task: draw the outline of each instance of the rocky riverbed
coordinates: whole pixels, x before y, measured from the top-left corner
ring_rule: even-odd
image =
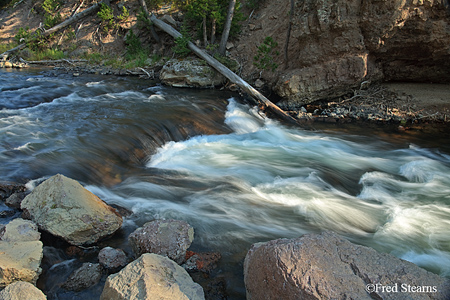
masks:
[[[98,226],[91,226],[93,222],[106,222],[102,217],[104,213],[111,215],[114,220],[108,222],[121,226],[123,217],[119,215],[119,210],[112,208],[85,189],[76,181],[61,175],[55,175],[42,183],[29,193],[23,185],[12,183],[0,183],[1,199],[13,209],[17,209],[19,201],[22,216],[31,220],[16,218],[0,228],[0,269],[2,273],[0,284],[4,289],[0,294],[1,299],[48,299],[35,285],[43,270],[41,266],[44,254],[41,232],[50,233],[54,239],[66,240],[75,258],[87,250],[98,254],[96,261],[84,263],[67,278],[61,288],[71,291],[79,292],[96,285],[104,285],[99,299],[187,299],[227,299],[223,283],[218,285],[217,279],[208,277],[220,257],[220,253],[195,253],[188,250],[194,238],[194,229],[184,221],[170,220],[155,220],[147,223],[129,235],[128,240],[132,247],[134,256],[128,258],[123,250],[106,247],[100,249],[97,245],[97,239],[107,240],[117,230],[118,226],[108,226],[113,230],[98,232]],[[243,269],[247,294],[247,299],[397,299],[396,295],[416,299],[448,299],[450,295],[450,281],[389,254],[379,253],[370,248],[356,245],[332,232],[325,232],[321,234],[307,234],[295,239],[279,239],[252,245],[246,256]],[[53,266],[47,266],[45,272],[52,272]],[[72,215],[67,223],[67,212]],[[96,238],[88,239],[89,233]],[[106,282],[100,280],[107,275]],[[32,211],[29,203],[33,203]]]

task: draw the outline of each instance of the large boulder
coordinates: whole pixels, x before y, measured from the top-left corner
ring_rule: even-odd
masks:
[[[160,73],[160,79],[164,84],[176,87],[189,87],[208,88],[218,86],[224,83],[225,78],[203,61],[198,59],[185,59],[181,60],[177,59],[171,59],[165,64]]]
[[[244,261],[244,278],[248,299],[396,299],[450,299],[450,281],[435,274],[429,272],[411,263],[395,257],[389,254],[379,253],[373,249],[354,244],[332,233],[327,232],[320,235],[314,234],[308,234],[296,239],[280,239],[252,245]]]
[[[40,240],[40,234],[37,230],[37,225],[30,221],[21,219],[15,219],[1,229],[0,238],[0,288],[17,281],[26,281],[35,284],[42,271],[40,266],[43,255],[43,245]]]
[[[92,244],[103,238],[112,234],[122,226],[122,217],[111,207],[83,187],[77,181],[58,174],[48,179],[35,188],[32,193],[25,197],[21,204],[21,208],[29,215],[32,220],[38,224],[39,228],[65,240],[73,245],[77,245]]]
[[[136,257],[138,257],[144,253],[154,253],[165,256],[180,264],[185,260],[186,252],[193,241],[194,237],[194,229],[186,222],[178,220],[169,219],[167,220],[157,220],[149,222],[134,231],[128,238],[131,246]]]
[[[0,299],[5,300],[23,300],[27,299],[32,300],[46,300],[47,298],[44,293],[32,284],[28,282],[18,281],[9,285],[4,289],[0,293]]]
[[[194,283],[192,279],[184,269],[168,258],[155,254],[143,254],[140,258],[132,262],[119,272],[108,277],[100,298],[102,300],[124,300],[133,299],[137,300],[152,299],[170,300],[185,299],[197,300],[204,299],[204,295],[203,290],[200,285]]]

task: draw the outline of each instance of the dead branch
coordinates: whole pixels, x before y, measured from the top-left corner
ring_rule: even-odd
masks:
[[[239,86],[242,90],[253,98],[264,107],[268,109],[282,119],[297,124],[297,121],[292,117],[273,103],[249,84],[229,69],[191,42],[189,42],[188,47],[198,56],[207,62],[212,67],[232,82]],[[149,15],[152,22],[157,27],[170,35],[175,39],[182,36],[182,34],[166,23],[160,20],[154,15],[149,13],[145,6],[143,6],[144,11]],[[141,4],[145,1],[144,0],[140,0]]]

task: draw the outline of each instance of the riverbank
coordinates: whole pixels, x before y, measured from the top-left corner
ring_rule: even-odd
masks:
[[[450,84],[414,83],[388,82],[362,85],[360,89],[349,91],[348,95],[332,100],[322,100],[298,107],[279,106],[302,124],[328,123],[332,124],[365,123],[394,126],[400,131],[418,130],[423,131],[440,131],[444,134],[450,126]],[[167,60],[162,59],[145,68],[121,69],[99,65],[90,65],[85,62],[67,61],[39,64],[48,68],[50,73],[58,74],[66,74],[77,77],[86,74],[91,74],[117,76],[136,76],[146,79],[159,81],[159,73]],[[259,90],[267,96],[272,93],[267,87],[263,86]],[[236,91],[235,86],[225,85],[216,88]]]

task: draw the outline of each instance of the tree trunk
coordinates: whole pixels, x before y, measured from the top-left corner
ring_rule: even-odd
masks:
[[[218,53],[221,55],[225,55],[226,51],[226,46],[228,39],[232,21],[234,13],[235,3],[236,5],[236,0],[230,0],[226,19],[225,24],[220,43]]]
[[[203,27],[202,25],[203,29],[203,42],[205,49],[207,45],[207,20],[206,16],[207,15],[203,16]]]
[[[213,18],[211,24],[211,32],[210,43],[213,44],[215,43],[215,39],[216,27],[216,20],[217,19]]]
[[[279,117],[284,120],[293,123],[298,124],[296,120],[278,107],[269,100],[241,78],[211,56],[196,46],[191,42],[189,42],[188,47],[198,56],[203,59],[211,66],[233,83],[237,85],[246,93],[255,99],[259,103],[271,111]],[[153,23],[156,26],[173,37],[175,39],[182,36],[180,32],[179,32],[169,25],[155,17],[152,13],[149,18]]]
[[[104,2],[98,2],[89,8],[67,19],[61,23],[47,30],[42,33],[42,37],[46,37],[74,23],[84,17],[92,13],[96,12],[99,8],[100,4]],[[14,52],[15,51],[25,48],[28,45],[25,43],[23,43],[12,49],[8,50],[1,54],[2,55]]]

